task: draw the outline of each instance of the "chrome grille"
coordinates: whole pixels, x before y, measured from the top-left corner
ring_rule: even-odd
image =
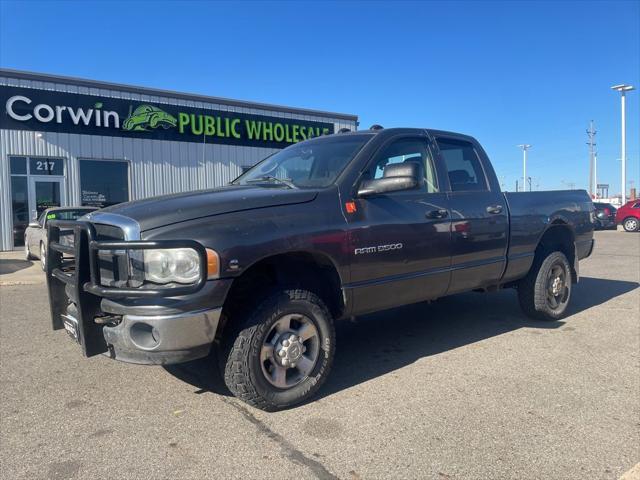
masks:
[[[129,274],[127,251],[121,250],[119,251],[99,251],[98,256],[100,285],[108,287],[126,287]],[[111,225],[95,223],[94,227],[96,231],[97,241],[102,241],[125,240],[124,233],[121,228]]]

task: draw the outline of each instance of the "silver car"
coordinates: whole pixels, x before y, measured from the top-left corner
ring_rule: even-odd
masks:
[[[88,213],[98,209],[94,207],[57,207],[47,209],[41,214],[37,221],[30,222],[26,229],[24,236],[25,260],[32,260],[36,258],[40,259],[41,265],[44,271],[46,264],[47,230],[47,222],[50,220],[75,220]]]

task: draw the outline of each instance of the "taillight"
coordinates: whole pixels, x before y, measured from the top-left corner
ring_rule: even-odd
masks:
[[[607,216],[611,214],[611,212],[609,208],[604,208],[604,212],[606,216],[607,214]]]

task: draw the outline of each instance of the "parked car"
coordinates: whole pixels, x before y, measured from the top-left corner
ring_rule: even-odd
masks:
[[[75,220],[84,215],[98,209],[94,207],[56,207],[45,209],[37,220],[29,223],[24,233],[24,251],[26,260],[40,259],[43,271],[46,267],[47,241],[47,225],[50,220]]]
[[[616,215],[616,224],[622,225],[625,231],[630,232],[636,232],[640,230],[640,200],[636,199],[628,202],[617,210]]]
[[[617,209],[612,205],[610,203],[594,202],[595,211],[595,215],[596,229],[604,229],[615,228],[616,224],[616,213]]]
[[[84,222],[51,222],[47,274],[53,329],[66,329],[87,357],[106,352],[113,359],[142,364],[172,364],[207,356],[215,343],[225,382],[232,393],[250,405],[267,410],[286,408],[310,398],[326,380],[332,365],[336,346],[334,322],[341,319],[472,290],[487,291],[516,287],[523,312],[534,319],[554,321],[565,316],[579,271],[578,262],[593,252],[594,209],[585,190],[503,193],[488,157],[475,138],[455,133],[421,129],[376,129],[324,136],[292,145],[262,161],[226,187],[129,202],[88,214]],[[64,229],[75,229],[74,250],[55,240]],[[73,264],[61,259],[63,253],[78,253]],[[389,328],[398,328],[390,317]]]

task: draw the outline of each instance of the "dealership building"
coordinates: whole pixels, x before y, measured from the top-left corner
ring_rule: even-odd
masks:
[[[153,196],[209,188],[224,185],[266,156],[289,145],[313,137],[334,133],[343,128],[356,130],[358,116],[352,115],[272,105],[36,73],[0,69],[0,251],[23,246],[23,229],[47,208],[54,206],[106,206]]]

